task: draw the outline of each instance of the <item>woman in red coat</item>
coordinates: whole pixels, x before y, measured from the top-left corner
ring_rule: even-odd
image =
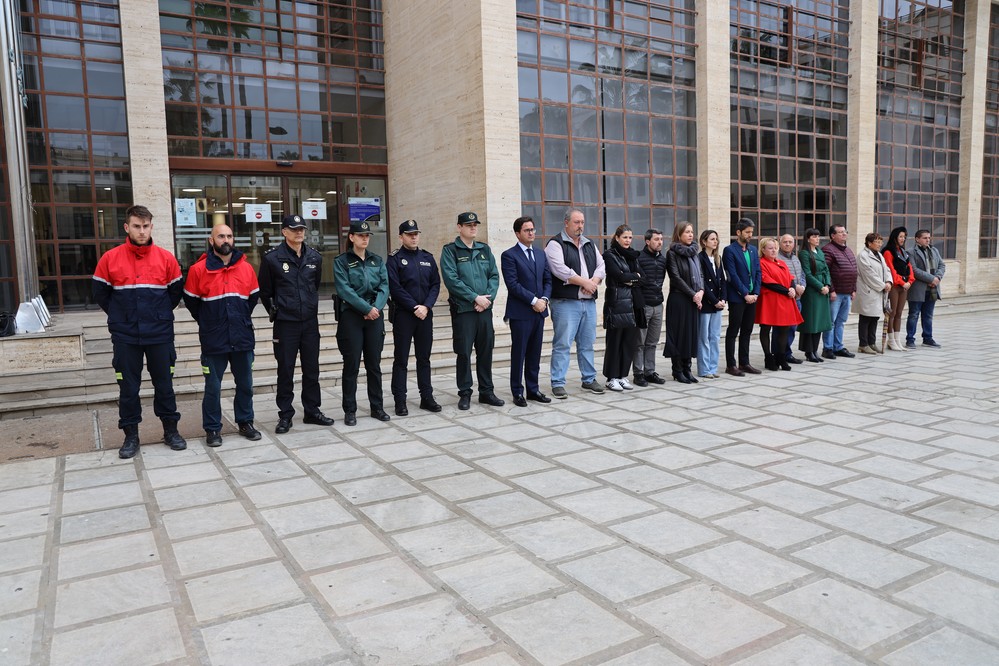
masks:
[[[895,351],[908,351],[899,339],[903,311],[906,307],[908,291],[915,279],[915,272],[910,261],[909,255],[905,248],[907,231],[905,227],[896,227],[891,231],[888,242],[882,252],[892,277],[892,287],[889,293],[891,312],[886,318],[886,324],[889,330],[888,349]]]
[[[779,244],[776,238],[764,238],[759,242],[761,271],[761,289],[757,304],[755,321],[759,326],[759,335],[765,358],[765,367],[769,370],[775,371],[779,369],[787,371],[792,370],[783,353],[775,354],[771,352],[772,328],[776,335],[776,350],[786,349],[790,327],[802,323],[803,320],[796,304],[796,295],[793,279],[785,263],[777,259]]]

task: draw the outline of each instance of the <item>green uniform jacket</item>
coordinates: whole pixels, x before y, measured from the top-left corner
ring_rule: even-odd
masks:
[[[804,320],[803,324],[798,325],[797,330],[803,333],[821,333],[832,329],[829,294],[824,295],[820,293],[823,286],[831,286],[831,275],[822,250],[817,248],[814,255],[815,261],[815,271],[812,267],[809,251],[805,249],[799,252],[799,257],[805,277],[806,288],[801,297],[802,316]]]
[[[488,245],[476,241],[469,249],[460,238],[456,237],[455,241],[443,246],[440,263],[442,278],[455,305],[457,313],[474,312],[474,299],[480,295],[488,295],[494,303],[499,285],[499,273],[495,259]]]
[[[363,315],[368,314],[372,307],[380,311],[385,307],[389,294],[388,274],[384,262],[380,256],[368,253],[363,261],[350,249],[334,258],[334,282],[337,294],[343,303],[343,307],[348,307]]]

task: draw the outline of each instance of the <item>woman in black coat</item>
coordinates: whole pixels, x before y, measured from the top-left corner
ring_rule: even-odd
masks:
[[[629,226],[621,225],[615,231],[611,246],[603,255],[607,278],[604,305],[604,325],[606,329],[606,339],[603,372],[607,379],[606,388],[613,391],[631,390],[633,386],[628,379],[639,336],[639,329],[644,327],[644,303],[639,286],[640,275],[638,263],[639,252],[631,247],[633,234]]]
[[[704,286],[704,295],[699,317],[697,365],[698,375],[703,378],[718,378],[718,367],[720,348],[720,337],[722,313],[726,305],[725,298],[725,277],[719,247],[720,241],[717,232],[709,229],[701,233],[699,240],[701,250],[698,255]]]
[[[666,257],[666,266],[670,287],[665,310],[666,336],[664,355],[672,360],[672,375],[674,380],[683,383],[698,383],[697,379],[691,374],[691,361],[697,354],[699,319],[704,293],[703,281],[695,244],[693,226],[688,223],[679,223],[675,228]]]

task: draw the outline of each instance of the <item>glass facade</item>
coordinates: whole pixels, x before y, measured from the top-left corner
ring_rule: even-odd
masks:
[[[539,233],[549,237],[562,230],[564,210],[571,204],[586,212],[588,236],[606,238],[623,222],[631,225],[637,237],[652,225],[670,235],[676,221],[696,222],[696,176],[694,0],[597,0],[517,0],[522,187],[523,210],[542,226]]]
[[[175,156],[385,164],[387,160],[385,121],[383,42],[380,0],[331,0],[304,2],[281,0],[217,0],[209,3],[186,0],[159,0],[169,154]]]
[[[919,228],[932,231],[935,244],[946,258],[956,257],[961,104],[964,50],[964,0],[880,0],[877,124],[876,231],[886,237],[893,227],[906,226],[911,237]]]
[[[733,225],[741,215],[757,221],[757,236],[777,236],[788,232],[800,239],[807,228],[816,228],[825,234],[832,224],[846,224],[848,67],[849,55],[849,0],[823,0],[791,2],[764,0],[732,0],[730,30],[731,90],[731,199]]]
[[[3,115],[0,112],[0,311],[12,312],[16,310],[17,302],[16,269],[14,263],[14,249],[8,174],[6,162],[7,157],[6,148]]]
[[[979,258],[996,258],[999,241],[999,6],[992,5],[990,17],[986,101],[983,174],[983,185],[981,201],[981,219],[979,249]]]
[[[119,15],[116,0],[94,0],[84,3],[67,0],[20,0],[25,87],[28,98],[26,117],[29,171],[34,208],[33,221],[41,294],[51,310],[90,306],[91,277],[100,253],[119,242],[123,236],[124,210],[132,204]]]

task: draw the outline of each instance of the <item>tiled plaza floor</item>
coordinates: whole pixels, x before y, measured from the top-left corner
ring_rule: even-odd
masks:
[[[507,406],[458,412],[451,377],[435,377],[443,414],[419,412],[381,425],[361,413],[357,428],[342,427],[338,394],[327,393],[324,408],[338,420],[333,429],[297,424],[288,435],[274,436],[271,396],[258,396],[258,425],[267,431],[258,444],[230,435],[219,450],[196,441],[182,454],[151,444],[133,461],[120,461],[112,450],[0,466],[0,664],[380,664],[741,664],[999,664],[999,348],[995,346],[997,314],[991,313],[938,316],[937,333],[945,347],[804,365],[785,371],[595,396],[570,383],[571,399],[522,409],[510,405],[506,376],[497,376]],[[852,315],[848,340],[856,347]]]

